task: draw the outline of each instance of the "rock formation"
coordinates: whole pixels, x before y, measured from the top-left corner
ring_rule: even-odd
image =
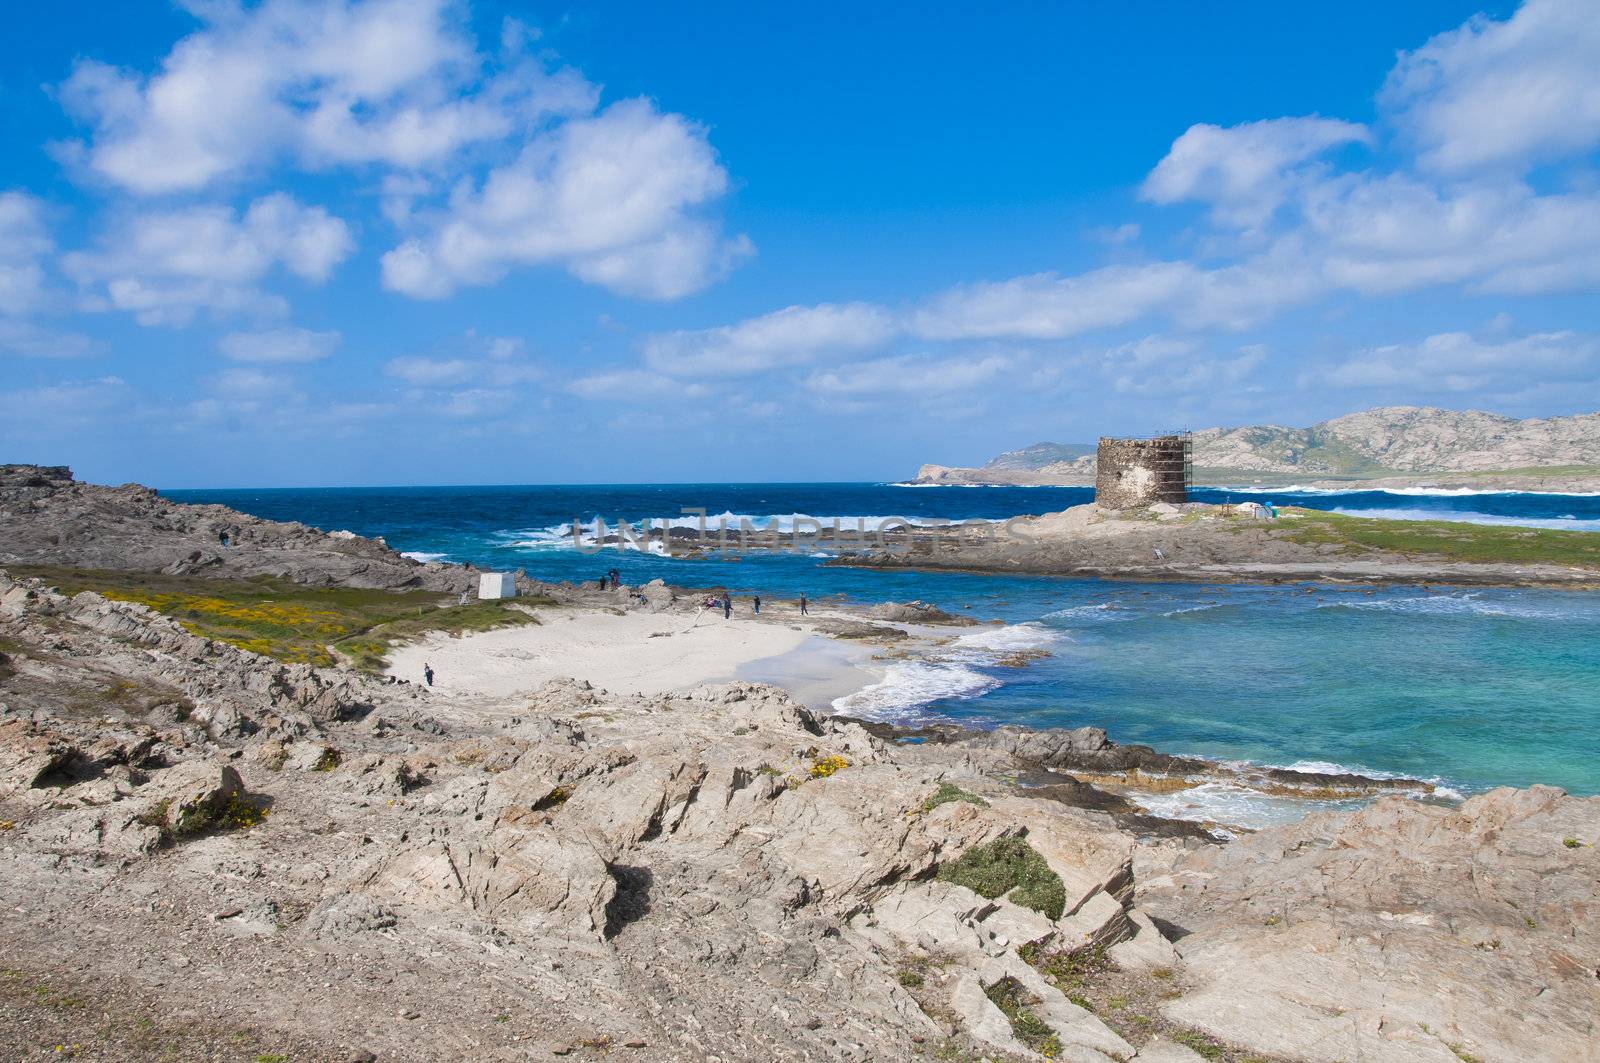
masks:
[[[65,980],[108,1017],[127,999],[147,1000],[150,1017],[206,1016],[173,1036],[249,1046],[243,1055],[396,1060],[570,1058],[678,1060],[951,1058],[1184,1061],[1210,1059],[1593,1060],[1597,1041],[1600,803],[1544,789],[1483,795],[1454,810],[1391,797],[1354,816],[1325,816],[1223,845],[1195,836],[1168,840],[1005,781],[1024,768],[1155,768],[1154,751],[1121,751],[1093,729],[900,746],[850,722],[818,719],[776,689],[742,682],[663,697],[619,696],[568,681],[513,699],[466,699],[274,662],[207,641],[144,607],[0,577],[0,921],[10,973],[47,988]],[[127,1042],[84,1030],[99,1059],[132,1058]],[[1134,1018],[1098,993],[1101,979],[1147,1008]],[[55,1013],[48,992],[16,1004],[37,1023]]]

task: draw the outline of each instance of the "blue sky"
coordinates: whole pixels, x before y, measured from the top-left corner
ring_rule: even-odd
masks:
[[[90,479],[181,486],[897,478],[924,461],[965,464],[1037,439],[1088,440],[1101,433],[1256,423],[1303,424],[1380,404],[1428,404],[1543,417],[1600,406],[1600,22],[1587,0],[1494,4],[1007,5],[976,18],[970,5],[622,5],[553,6],[413,0],[198,0],[183,5],[41,4],[13,12],[0,54],[0,459],[68,463]]]

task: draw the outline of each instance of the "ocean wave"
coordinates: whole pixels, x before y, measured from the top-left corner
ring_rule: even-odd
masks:
[[[904,661],[890,663],[882,680],[853,693],[834,700],[832,706],[835,713],[877,721],[909,724],[930,719],[932,715],[919,710],[935,701],[950,698],[967,699],[977,697],[1001,685],[1001,681],[964,664],[949,662]]]
[[[794,533],[800,521],[815,522],[821,530],[806,524],[802,534],[816,534],[822,542],[838,536],[847,537],[873,534],[891,522],[918,527],[935,527],[963,523],[942,518],[890,515],[816,516],[800,513],[760,515],[727,511],[720,514],[709,514],[703,519],[707,535],[715,535],[725,526],[730,542],[736,542],[741,529],[747,522],[751,533]],[[533,550],[575,549],[574,523],[567,521],[535,529],[511,530],[498,533],[498,545]],[[659,537],[663,528],[698,531],[703,518],[697,515],[668,518],[650,518],[648,528],[643,528],[639,519],[629,520],[624,541],[626,548],[638,549],[632,537],[644,539],[647,533]],[[592,544],[598,533],[598,520],[592,519],[577,523],[577,534],[587,544]],[[608,537],[624,530],[615,519],[602,517]],[[967,518],[966,523],[998,524],[1009,518]],[[658,538],[649,546],[652,553],[665,554]]]
[[[1397,772],[1343,764],[1338,762],[1302,759],[1287,765],[1265,765],[1265,767],[1314,774],[1341,775],[1352,775],[1379,780],[1410,779],[1427,784],[1433,788],[1432,792],[1435,796],[1451,800],[1464,800],[1464,793],[1445,783],[1439,776],[1422,778]]]
[[[1149,813],[1166,818],[1219,824],[1250,829],[1259,829],[1298,822],[1310,812],[1354,810],[1367,802],[1366,798],[1318,801],[1266,794],[1236,783],[1216,781],[1203,783],[1191,788],[1160,794],[1135,793],[1128,795]]]
[[[1510,496],[1567,497],[1581,498],[1600,497],[1600,492],[1575,492],[1429,487],[1358,487],[1323,488],[1297,484],[1282,486],[1244,485],[1200,485],[1197,489],[1256,494],[1298,494],[1318,496],[1349,494],[1387,494],[1401,496],[1434,497],[1463,497],[1503,495]]]
[[[1485,599],[1475,592],[1449,594],[1320,602],[1315,607],[1320,609],[1343,608],[1417,615],[1471,615],[1498,618],[1560,621],[1586,618],[1586,613],[1569,610],[1542,609],[1501,599]]]
[[[961,635],[948,646],[948,650],[979,655],[1007,655],[1021,652],[1045,650],[1067,639],[1066,635],[1036,622],[990,628]]]
[[[446,553],[440,552],[410,551],[402,551],[401,556],[423,563],[442,560],[448,556]]]
[[[1100,622],[1133,618],[1136,614],[1113,603],[1107,602],[1072,606],[1046,613],[1042,619],[1061,619]]]
[[[1472,511],[1456,511],[1415,508],[1370,508],[1337,506],[1329,511],[1338,514],[1377,519],[1444,521],[1499,526],[1507,526],[1595,532],[1600,530],[1600,517],[1579,518],[1574,515],[1552,518],[1495,514]]]

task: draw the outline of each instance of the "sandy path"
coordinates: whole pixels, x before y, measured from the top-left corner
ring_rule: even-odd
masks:
[[[657,694],[740,677],[756,678],[786,686],[809,703],[817,703],[875,680],[856,665],[869,654],[840,649],[835,642],[789,624],[736,617],[725,620],[720,614],[648,613],[616,614],[573,610],[547,610],[540,613],[541,623],[455,637],[438,633],[391,651],[389,674],[420,683],[425,662],[433,667],[435,689],[442,693],[505,696],[532,689],[553,678],[578,678],[615,693]],[[769,670],[757,665],[769,659],[778,660]]]

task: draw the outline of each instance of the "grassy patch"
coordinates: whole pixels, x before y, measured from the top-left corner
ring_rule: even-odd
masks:
[[[1065,895],[1063,882],[1039,853],[1020,837],[1007,837],[986,845],[969,849],[953,862],[942,864],[938,872],[938,879],[967,887],[982,896],[991,899],[1004,896],[1013,903],[1039,911],[1052,919],[1059,919],[1064,911]]]
[[[1061,950],[1047,951],[1039,947],[1037,943],[1028,943],[1019,950],[1019,956],[1065,992],[1081,990],[1091,983],[1092,977],[1108,970],[1111,964],[1103,949],[1090,947],[1069,951]]]
[[[538,622],[538,618],[506,601],[473,601],[459,606],[454,596],[422,591],[391,591],[342,587],[306,587],[270,576],[239,580],[200,579],[153,574],[70,569],[46,566],[18,566],[10,569],[15,576],[37,576],[68,595],[91,589],[115,600],[137,602],[173,618],[194,634],[215,639],[285,662],[329,666],[336,662],[330,647],[348,655],[358,668],[381,672],[390,645],[432,631],[460,633]],[[553,600],[539,597],[514,600],[517,605],[554,605]]]
[[[1014,1034],[1026,1047],[1052,1058],[1061,1050],[1059,1040],[1047,1023],[1032,1012],[1028,1007],[1038,1002],[1012,978],[1004,978],[984,988],[985,995],[1007,1018]]]
[[[1279,526],[1282,538],[1308,545],[1334,544],[1350,552],[1379,551],[1476,563],[1546,564],[1600,569],[1600,537],[1588,532],[1469,524],[1462,522],[1375,519],[1295,508],[1284,511],[1294,516]]]
[[[969,803],[981,808],[987,807],[988,803],[980,797],[950,783],[941,783],[935,793],[923,802],[921,806],[921,811],[926,813],[941,805],[958,801]]]

